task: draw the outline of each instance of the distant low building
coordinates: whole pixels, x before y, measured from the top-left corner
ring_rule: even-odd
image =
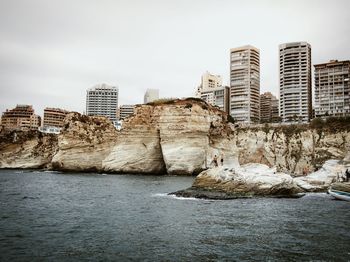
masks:
[[[144,104],[146,104],[154,101],[159,99],[159,89],[147,89],[145,94],[144,97]]]
[[[43,127],[53,127],[62,128],[63,126],[63,121],[65,117],[65,116],[70,112],[63,109],[57,108],[50,108],[48,107],[44,109]]]
[[[118,108],[117,113],[117,118],[118,120],[122,120],[134,114],[135,112],[135,105],[122,105]]]
[[[260,122],[263,123],[269,123],[278,122],[279,120],[279,113],[278,108],[279,106],[278,99],[273,95],[269,92],[266,92],[260,95]]]
[[[33,105],[17,105],[14,109],[8,110],[7,110],[2,114],[1,123],[4,129],[17,130],[36,130],[41,124],[41,119],[39,115],[36,115],[32,106]]]
[[[62,128],[58,127],[54,127],[47,126],[43,127],[39,127],[39,131],[43,133],[55,134],[59,134],[61,132]]]

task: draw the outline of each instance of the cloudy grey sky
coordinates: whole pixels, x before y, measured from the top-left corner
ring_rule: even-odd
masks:
[[[38,114],[42,115],[44,106],[58,107],[81,112],[85,111],[85,101],[86,89],[100,83],[105,83],[118,86],[120,95],[119,104],[142,103],[144,91],[148,88],[159,88],[161,97],[181,97],[192,96],[202,74],[207,70],[212,73],[222,75],[225,83],[229,83],[229,48],[250,44],[260,49],[261,63],[261,92],[268,91],[278,94],[278,45],[285,42],[306,41],[312,45],[312,64],[325,62],[331,59],[345,60],[350,58],[350,0],[294,0],[290,1],[274,0],[252,0],[248,1],[222,0],[124,0],[0,0],[0,108],[1,112],[18,104],[33,104]]]

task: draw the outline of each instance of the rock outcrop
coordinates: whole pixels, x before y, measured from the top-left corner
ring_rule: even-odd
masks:
[[[52,160],[52,167],[54,170],[69,171],[102,171],[102,162],[109,154],[117,138],[117,131],[111,121],[110,121],[104,117],[90,117],[82,115],[78,113],[69,113],[64,121],[64,128],[58,136],[58,151],[54,156]]]
[[[290,175],[278,172],[274,169],[262,164],[246,164],[246,165],[229,168],[222,167],[214,168],[204,171],[197,176],[191,188],[173,193],[178,196],[192,197],[214,199],[221,199],[244,198],[256,196],[294,197],[298,197],[302,191],[293,180],[293,179]]]
[[[212,158],[215,154],[224,153],[227,163],[237,160],[236,152],[232,151],[228,145],[230,140],[229,135],[231,131],[230,125],[227,121],[227,114],[215,108],[200,100],[194,99],[187,99],[185,100],[173,100],[162,103],[156,104],[141,105],[137,107],[135,116],[127,119],[124,123],[115,145],[110,154],[103,162],[103,169],[110,172],[137,173],[151,173],[177,175],[191,175],[196,174],[210,166]]]
[[[294,180],[300,188],[301,187],[304,191],[310,192],[314,192],[325,191],[332,184],[341,181],[345,181],[345,171],[346,169],[344,165],[340,163],[342,161],[336,160],[328,160],[320,169],[306,176],[297,177]]]
[[[344,130],[334,131],[327,129],[316,129],[305,126],[301,126],[291,125],[293,126],[245,129],[236,129],[232,135],[233,142],[236,147],[236,151],[238,155],[238,160],[240,164],[253,163],[260,163],[265,164],[271,167],[276,166],[278,171],[296,175],[305,175],[321,168],[325,161],[331,159],[343,160],[350,151],[350,130]]]
[[[177,196],[186,197],[204,198],[209,199],[224,199],[247,198],[255,196],[282,197],[299,197],[304,195],[300,193],[313,192],[324,192],[331,186],[336,185],[336,187],[345,189],[349,187],[349,183],[340,183],[346,180],[344,176],[345,168],[344,164],[337,160],[328,160],[320,169],[306,176],[296,178],[284,173],[277,172],[275,168],[270,168],[266,165],[253,163],[241,166],[237,166],[230,168],[220,167],[214,168],[204,171],[197,176],[193,184],[190,188],[172,193]]]
[[[4,131],[0,134],[0,168],[25,168],[29,169],[42,168],[50,168],[52,158],[55,154],[57,152],[58,146],[57,136],[47,134],[43,134],[38,131],[14,131],[10,132]]]

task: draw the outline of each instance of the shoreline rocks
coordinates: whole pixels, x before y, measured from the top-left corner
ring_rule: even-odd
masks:
[[[294,182],[291,176],[283,173],[277,172],[275,168],[270,168],[266,165],[254,163],[241,166],[229,167],[220,167],[214,168],[204,171],[197,176],[193,184],[189,189],[172,193],[178,196],[188,196],[213,199],[222,199],[245,198],[259,196],[293,197],[294,197],[303,192]]]
[[[218,167],[207,170],[198,175],[190,188],[170,193],[170,195],[175,195],[181,197],[188,197],[223,200],[230,199],[260,197],[295,198],[301,197],[308,192],[325,192],[329,186],[335,183],[339,186],[339,181],[345,181],[343,175],[346,169],[344,164],[337,160],[328,160],[320,170],[303,177],[293,177],[287,174],[276,171],[276,168],[270,168],[266,165],[255,163],[248,164],[241,166],[229,167]]]

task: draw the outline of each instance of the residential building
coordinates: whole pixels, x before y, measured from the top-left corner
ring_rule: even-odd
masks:
[[[159,89],[147,89],[144,96],[144,104],[146,104],[154,101],[159,99]]]
[[[350,60],[345,61],[331,60],[331,62],[314,65],[315,71],[315,117],[330,116],[341,116],[350,114],[350,80],[349,82],[350,74]]]
[[[260,53],[258,49],[250,45],[230,49],[230,114],[237,122],[250,123],[258,123],[260,114]]]
[[[220,75],[216,75],[210,74],[208,71],[204,73],[201,78],[201,83],[196,92],[196,97],[200,97],[201,92],[204,90],[206,91],[210,89],[215,88],[222,87],[222,78]]]
[[[263,123],[269,123],[278,122],[279,120],[278,101],[278,100],[274,95],[269,92],[266,92],[260,95],[260,122]]]
[[[116,113],[118,106],[118,87],[111,86],[104,84],[99,84],[87,90],[86,99],[86,114],[90,116],[94,116],[95,115],[108,117],[112,121],[116,121]]]
[[[13,109],[9,110],[7,109],[4,113],[3,111],[1,123],[4,129],[25,130],[37,130],[41,123],[41,119],[40,116],[36,115],[32,106],[33,105],[18,105]]]
[[[63,121],[65,117],[65,116],[70,112],[59,108],[50,108],[48,107],[44,109],[43,127],[53,127],[62,128],[63,126]]]
[[[199,97],[203,100],[210,104],[214,106],[216,106],[223,111],[228,112],[229,112],[229,87],[227,86],[220,86],[218,87],[214,87],[206,89],[204,89],[199,93]]]
[[[122,120],[134,114],[135,112],[135,105],[121,105],[117,111],[117,118],[118,120]]]
[[[280,115],[283,122],[309,122],[312,116],[312,101],[311,78],[311,46],[306,42],[294,42],[292,43],[287,43],[279,45],[279,72],[280,94]]]

